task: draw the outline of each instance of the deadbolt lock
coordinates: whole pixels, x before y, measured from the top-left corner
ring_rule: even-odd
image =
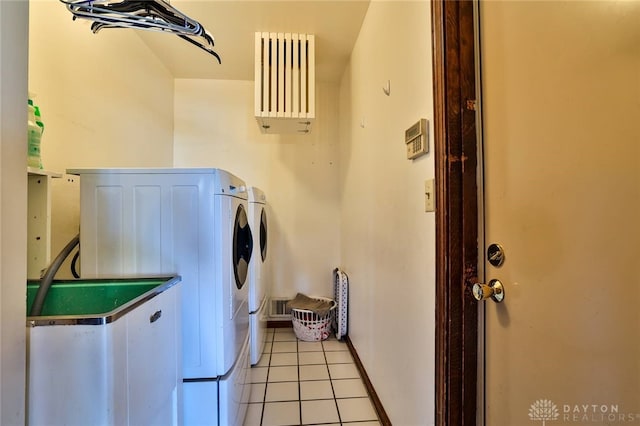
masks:
[[[499,244],[493,243],[488,247],[487,252],[487,258],[490,264],[495,267],[500,267],[504,263],[505,257],[504,251],[503,247]]]

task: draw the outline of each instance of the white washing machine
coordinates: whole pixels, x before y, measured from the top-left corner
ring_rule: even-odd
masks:
[[[246,411],[250,386],[248,378],[248,342],[249,334],[248,285],[249,264],[252,251],[252,237],[246,213],[248,208],[245,183],[237,177],[220,169],[74,169],[67,172],[80,175],[81,201],[80,235],[81,259],[81,275],[86,278],[180,273],[182,280],[182,356],[184,425],[242,425]]]
[[[252,366],[258,363],[265,346],[267,322],[267,301],[269,289],[269,275],[267,259],[268,253],[268,229],[266,197],[263,191],[256,187],[248,187],[248,218],[253,234],[253,252],[250,264],[249,283],[249,297],[248,301],[250,326],[250,362]]]

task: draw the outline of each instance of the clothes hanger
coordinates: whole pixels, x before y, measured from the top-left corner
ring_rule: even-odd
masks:
[[[101,7],[106,11],[128,16],[133,15],[137,17],[148,17],[159,18],[172,25],[183,28],[187,31],[196,34],[200,32],[201,28],[200,24],[180,12],[176,9],[171,7],[170,4],[163,0],[147,1],[133,0],[131,1],[121,1],[117,3],[109,4],[105,4]]]
[[[122,0],[114,3],[107,0],[60,0],[73,15],[73,19],[79,18],[93,21],[91,28],[92,32],[96,33],[102,28],[129,28],[173,33],[185,40],[211,54],[221,63],[219,55],[213,50],[214,40],[210,33],[203,28],[200,23],[185,15],[173,7],[166,0]]]
[[[61,0],[73,14],[74,18],[83,18],[98,22],[109,24],[113,27],[121,26],[172,32],[197,34],[201,29],[200,24],[184,15],[179,20],[175,16],[180,16],[158,8],[150,9],[158,0],[142,2],[138,1],[130,2],[134,6],[127,11],[114,8],[103,0]],[[117,3],[128,5],[129,1]],[[145,7],[137,7],[145,3]]]
[[[218,61],[221,65],[221,59],[217,53],[216,52],[193,39],[189,36],[188,35],[178,34],[178,38],[179,37],[187,41],[204,50],[214,56]],[[204,32],[206,33],[202,36],[205,37],[211,37],[208,33]]]
[[[198,47],[202,49],[215,57],[219,63],[221,63],[221,59],[219,55],[212,49],[192,38],[194,36],[187,34],[176,33],[177,36]],[[128,27],[130,28],[149,29],[141,27],[142,24],[136,23],[127,24],[126,26],[122,25],[111,25],[110,23],[100,22],[94,22],[91,27],[93,33],[97,33],[100,29],[105,28]],[[207,44],[213,46],[213,38],[207,31],[203,29],[202,34],[198,35],[203,38],[207,41]]]

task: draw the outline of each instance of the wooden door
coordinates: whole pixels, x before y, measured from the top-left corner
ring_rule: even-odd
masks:
[[[640,424],[640,219],[640,1],[486,1],[480,3],[480,34],[484,176],[484,246],[480,244],[480,257],[491,242],[504,246],[504,264],[498,267],[485,263],[485,282],[498,278],[504,285],[504,302],[484,301],[485,327],[485,424],[492,426],[535,425],[597,425]]]

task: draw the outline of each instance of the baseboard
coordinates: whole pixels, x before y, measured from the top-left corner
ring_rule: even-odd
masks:
[[[348,335],[346,338],[346,342],[350,352],[358,369],[371,400],[378,415],[380,421],[383,426],[391,426],[392,424],[378,396],[355,349]]]
[[[376,411],[380,421],[383,426],[393,426],[370,380],[353,344],[348,336],[346,336],[345,341],[350,352],[354,360],[354,362],[362,378],[363,382]],[[267,322],[268,328],[292,328],[292,322],[289,320],[271,320]]]
[[[288,320],[268,320],[267,323],[267,327],[270,328],[292,328],[292,323],[290,319]]]

